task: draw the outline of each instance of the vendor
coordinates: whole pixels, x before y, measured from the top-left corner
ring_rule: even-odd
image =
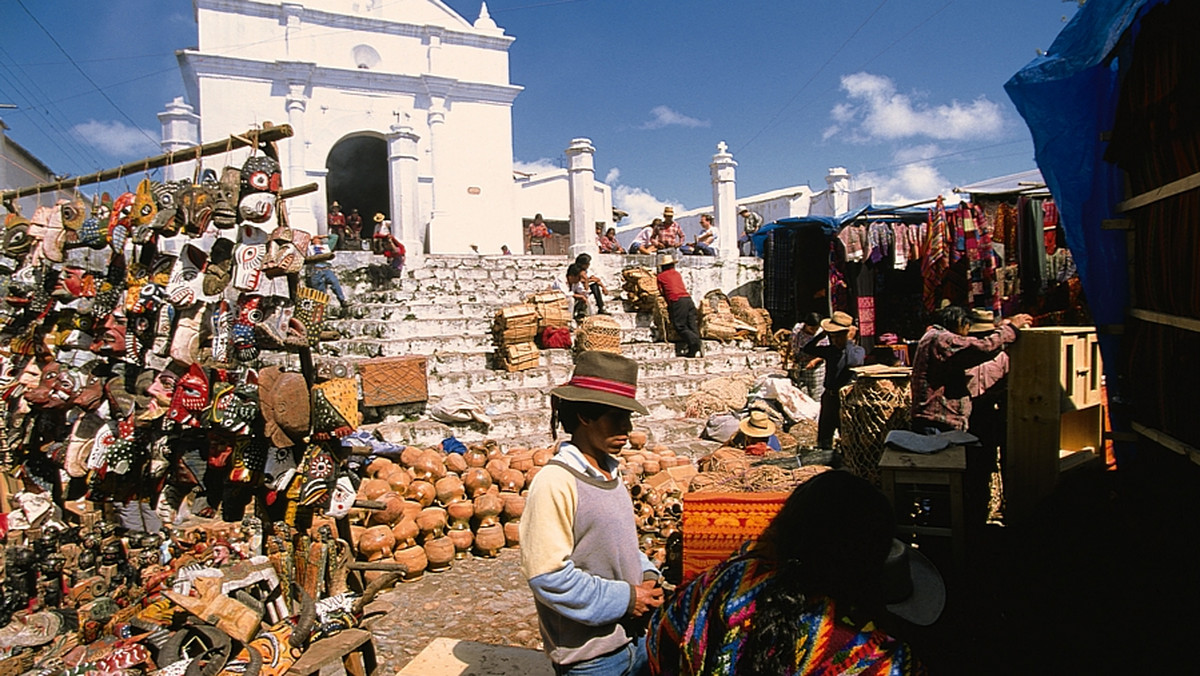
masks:
[[[727,443],[729,447],[745,449],[748,454],[755,455],[763,455],[768,451],[781,451],[781,444],[776,434],[776,426],[765,411],[759,410],[751,410],[746,418],[741,421],[737,431]]]

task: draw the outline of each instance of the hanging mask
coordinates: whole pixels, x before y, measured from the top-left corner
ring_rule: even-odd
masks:
[[[229,477],[230,482],[248,483],[263,472],[267,461],[268,447],[266,440],[260,436],[241,437],[234,440]]]
[[[206,253],[190,245],[185,245],[173,268],[170,279],[166,289],[168,300],[175,306],[181,308],[189,307],[199,300],[204,300],[202,271],[207,259]]]
[[[45,409],[58,410],[66,409],[72,405],[77,394],[83,389],[87,382],[87,377],[82,371],[72,368],[64,368],[60,370],[58,378],[51,385],[49,402],[45,405]]]
[[[130,225],[135,232],[144,227],[148,227],[155,220],[158,210],[154,194],[157,186],[163,185],[144,178],[137,187],[130,213]]]
[[[277,197],[271,193],[262,192],[258,193],[252,193],[241,198],[238,207],[238,214],[241,220],[249,223],[260,224],[268,223],[273,219],[275,212],[275,204]]]
[[[204,411],[209,405],[209,384],[208,379],[203,370],[197,364],[193,363],[186,374],[180,377],[177,383],[167,415],[168,419],[182,426],[199,427],[202,422],[201,417]]]
[[[81,229],[83,223],[88,216],[88,208],[85,202],[77,198],[74,200],[61,205],[61,219],[64,228],[70,231],[77,231]]]
[[[233,240],[222,237],[215,241],[209,253],[208,261],[204,269],[204,279],[202,285],[202,292],[209,296],[215,296],[221,293],[229,284],[232,278],[233,264],[233,250],[235,245]]]
[[[32,249],[33,241],[29,234],[30,224],[28,220],[14,214],[9,214],[5,220],[5,229],[3,239],[3,248],[6,255],[18,259],[22,258]]]
[[[243,165],[240,174],[240,195],[243,199],[249,194],[262,192],[279,193],[281,180],[281,171],[279,163],[272,158],[262,155],[256,155],[248,158]]]
[[[229,363],[232,355],[232,332],[234,321],[234,316],[228,302],[221,299],[212,310],[211,321],[211,356],[213,361],[224,364]]]
[[[325,312],[331,296],[323,292],[306,287],[300,287],[297,291],[297,298],[294,316],[304,325],[309,347],[317,346],[318,339],[325,316]]]
[[[87,374],[85,378],[83,386],[77,391],[71,403],[81,408],[86,411],[94,411],[102,403],[104,395],[103,386],[103,380],[99,377],[93,374]]]
[[[44,407],[49,404],[53,391],[59,379],[62,367],[55,361],[44,365],[41,369],[36,386],[28,389],[24,395],[25,400],[33,405]]]
[[[255,337],[255,327],[263,318],[263,313],[260,308],[261,298],[257,296],[242,296],[237,317],[233,322],[232,331],[232,345],[236,358],[240,361],[251,361],[258,357],[258,352]]]
[[[130,220],[136,196],[132,193],[127,192],[120,195],[112,205],[112,210],[109,217],[108,232],[108,240],[113,250],[118,252],[123,251],[126,240],[130,232]]]
[[[213,389],[213,398],[209,416],[212,423],[219,427],[235,434],[249,434],[252,426],[259,413],[258,385],[254,384],[235,385],[228,383],[217,383]]]
[[[190,184],[182,187],[177,194],[179,204],[177,218],[182,224],[184,233],[191,237],[198,237],[206,231],[211,220],[214,201],[213,189],[205,185]]]
[[[235,167],[225,167],[214,194],[212,222],[217,229],[227,229],[236,228],[238,221],[238,200],[240,176],[240,170]]]
[[[310,237],[307,232],[280,225],[271,234],[266,256],[262,264],[262,272],[269,277],[275,277],[280,275],[299,272],[303,269],[305,254],[308,248]]]
[[[112,357],[120,357],[125,356],[127,349],[127,321],[123,309],[117,309],[105,317],[95,338],[90,350],[98,355]]]
[[[311,395],[312,401],[313,439],[343,438],[353,432],[362,423],[362,416],[358,409],[357,389],[354,380],[347,378],[337,378],[313,386]]]
[[[301,463],[299,471],[301,478],[299,501],[301,505],[313,507],[321,507],[327,503],[337,482],[336,463],[331,453],[321,445],[311,444],[306,451]]]
[[[257,291],[260,285],[261,270],[262,264],[266,256],[267,247],[266,243],[258,244],[247,244],[243,243],[237,245],[234,250],[234,265],[232,279],[233,287],[241,291],[248,292]]]
[[[161,405],[165,407],[171,405],[178,380],[178,376],[175,372],[165,369],[156,374],[153,381],[147,388],[147,394],[151,396]]]

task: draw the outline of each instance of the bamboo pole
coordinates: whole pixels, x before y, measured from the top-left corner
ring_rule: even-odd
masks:
[[[209,143],[179,151],[174,151],[90,174],[3,192],[0,198],[7,208],[12,201],[28,196],[65,190],[72,190],[80,186],[102,182],[185,161],[190,161],[240,148],[268,143],[291,137],[294,132],[289,124],[248,130],[242,135],[232,134],[226,139]]]

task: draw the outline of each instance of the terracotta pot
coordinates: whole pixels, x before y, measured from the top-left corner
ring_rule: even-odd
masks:
[[[536,466],[529,470],[525,474],[525,486],[529,486],[532,484],[533,480],[537,473],[541,471],[542,466]]]
[[[436,480],[435,470],[439,469],[444,471],[444,466],[439,458],[435,457],[436,454],[431,455],[428,451],[422,451],[416,458],[411,466],[411,471],[415,480],[420,480],[427,481],[431,483]]]
[[[650,450],[656,453],[660,453],[663,451],[668,450],[668,447],[664,444],[659,443],[652,446]]]
[[[475,517],[481,527],[484,527],[496,524],[498,516],[503,509],[504,503],[498,494],[489,493],[485,493],[474,499]]]
[[[663,499],[660,506],[661,513],[677,519],[682,517],[682,502],[677,498],[669,497]]]
[[[418,502],[407,499],[403,501],[402,508],[402,518],[410,519],[415,521],[417,515],[421,512],[424,507]]]
[[[402,467],[394,466],[387,474],[381,477],[391,486],[391,489],[403,495],[407,492],[407,487],[411,484],[412,476],[408,470]]]
[[[386,475],[392,468],[396,467],[395,463],[388,458],[378,457],[370,462],[367,467],[367,475],[372,478],[379,478]]]
[[[443,508],[437,507],[428,507],[421,512],[416,518],[416,522],[425,540],[441,537],[445,530],[447,523],[447,513]]]
[[[635,515],[640,518],[645,519],[653,518],[655,515],[655,510],[648,502],[640,501],[635,503],[634,507]]]
[[[520,539],[519,532],[520,525],[519,522],[514,521],[503,524],[503,531],[505,539],[505,545],[508,547],[518,547]]]
[[[424,450],[414,446],[407,446],[402,452],[400,458],[400,463],[406,467],[412,467],[423,451]]]
[[[503,450],[495,440],[491,439],[487,439],[482,444],[485,449],[488,458],[491,459],[502,457],[504,456]]]
[[[645,454],[641,452],[634,452],[624,456],[627,463],[632,464],[636,463],[640,464],[644,462],[646,458]]]
[[[448,472],[445,462],[446,453],[438,448],[426,450],[425,454],[431,462],[432,466],[431,471],[435,480],[445,477]]]
[[[658,534],[663,540],[667,539],[677,531],[678,527],[677,523],[673,520],[663,519],[659,519],[659,525]]]
[[[460,478],[456,475],[451,474],[438,480],[435,485],[438,502],[445,506],[461,501],[465,500],[465,488]]]
[[[628,435],[628,439],[630,447],[636,449],[642,448],[647,444],[648,436],[646,432],[642,430],[632,430]]]
[[[634,476],[641,476],[643,472],[643,467],[642,463],[638,462],[630,462],[628,465],[628,474]]]
[[[360,535],[358,545],[360,553],[370,561],[375,561],[392,556],[395,543],[395,538],[389,527],[380,525],[369,528]]]
[[[468,467],[483,467],[486,463],[488,459],[487,452],[482,446],[476,445],[471,445],[463,455]]]
[[[443,462],[447,470],[456,474],[460,474],[468,468],[464,455],[459,453],[451,452],[446,454]]]
[[[526,450],[522,450],[509,455],[509,465],[510,469],[526,472],[534,467],[533,453]]]
[[[453,542],[455,549],[455,558],[460,560],[465,558],[466,554],[471,548],[474,542],[474,533],[469,529],[451,530],[447,532],[447,537]]]
[[[441,572],[450,568],[455,557],[456,549],[454,542],[448,537],[442,536],[427,540],[424,544],[425,553],[428,560],[428,570],[432,572]]]
[[[422,576],[428,565],[428,561],[426,553],[422,546],[412,545],[396,551],[392,558],[397,562],[403,564],[409,569],[402,579],[404,581],[413,581],[418,579]]]
[[[544,448],[535,450],[532,455],[535,466],[543,466],[554,456],[554,450],[549,448]]]
[[[514,493],[503,493],[504,506],[501,513],[503,518],[508,521],[518,521],[521,517],[525,508],[526,498],[520,494]]]
[[[676,457],[677,455],[676,451],[668,448],[663,450],[659,451],[659,455],[663,457]]]
[[[396,540],[397,547],[410,547],[416,545],[416,540],[420,532],[420,528],[413,518],[404,517],[392,527],[392,533]]]
[[[449,528],[452,530],[470,530],[470,520],[474,514],[474,501],[464,500],[459,502],[453,503],[446,508],[449,521]]]
[[[436,489],[433,484],[423,480],[415,480],[409,485],[407,497],[412,500],[417,501],[423,507],[427,507],[431,505],[436,497]]]
[[[351,525],[350,529],[351,537],[351,545],[356,551],[361,534],[366,530],[366,527],[357,525]]]
[[[463,476],[462,479],[466,489],[466,495],[469,499],[473,499],[479,495],[487,491],[492,485],[492,479],[490,474],[482,467],[470,467]]]
[[[486,464],[485,468],[491,476],[494,483],[500,483],[503,473],[509,469],[509,462],[507,458],[501,457],[491,458]]]
[[[648,460],[643,463],[643,471],[646,476],[651,476],[660,472],[662,468],[659,461],[655,460]]]
[[[525,476],[521,471],[511,468],[502,472],[498,482],[501,492],[510,492],[515,493],[521,491],[525,486]]]
[[[397,494],[390,491],[382,495],[377,499],[384,504],[384,508],[379,510],[372,510],[369,518],[369,522],[374,525],[379,525],[390,526],[400,519],[403,515],[403,498]]]
[[[505,545],[505,538],[503,528],[498,524],[494,524],[480,527],[476,532],[475,537],[475,550],[478,555],[489,558],[494,558],[497,554]]]
[[[374,478],[363,481],[357,494],[365,500],[375,500],[385,493],[392,491],[392,489],[388,482],[382,479],[376,479]]]

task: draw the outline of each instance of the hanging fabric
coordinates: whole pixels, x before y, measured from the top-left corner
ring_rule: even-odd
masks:
[[[949,266],[949,256],[946,238],[946,215],[943,198],[939,195],[934,208],[930,210],[927,234],[925,241],[921,267],[923,282],[923,301],[926,312],[933,312],[937,307],[939,301],[938,292],[942,281]]]

